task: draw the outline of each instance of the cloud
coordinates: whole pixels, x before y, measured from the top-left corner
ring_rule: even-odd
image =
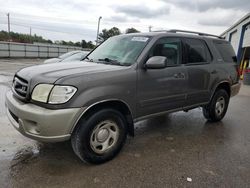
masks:
[[[99,16],[102,16],[100,30],[107,28],[117,27],[124,32],[126,28],[133,27],[143,32],[148,31],[148,26],[152,25],[154,30],[175,28],[179,29],[194,30],[219,34],[224,30],[246,14],[250,9],[250,4],[249,0],[124,0],[107,0],[103,1],[99,0],[45,0],[41,1],[33,0],[0,0],[0,28],[7,30],[7,20],[6,13],[10,11],[11,29],[16,32],[22,32],[29,33],[29,28],[32,27],[32,33],[36,33],[52,40],[70,40],[79,41],[83,39],[90,40],[95,40],[98,20]]]
[[[116,15],[118,14],[114,15],[110,17],[105,19],[106,21],[115,23],[119,23],[132,22],[140,22],[140,19],[136,18],[131,18],[127,16],[123,15]]]
[[[198,19],[198,24],[208,26],[217,26],[221,27],[228,26],[231,21],[231,18],[215,19],[207,18],[203,18],[199,20]]]
[[[129,19],[125,16],[116,15],[114,16],[109,17],[111,18],[109,18],[105,20],[116,22],[127,22],[128,20]]]
[[[164,15],[168,15],[170,12],[170,8],[167,6],[166,5],[162,7],[154,9],[149,8],[148,6],[142,5],[127,5],[123,6],[118,6],[114,7],[114,10],[118,13],[123,13],[128,16],[130,17],[141,18],[152,18],[159,17]]]
[[[172,4],[176,6],[185,8],[191,10],[196,10],[200,11],[200,12],[209,10],[210,9],[218,8],[227,9],[242,10],[249,11],[250,9],[250,4],[249,0],[187,0],[160,0],[163,2]]]
[[[201,16],[197,19],[197,23],[200,25],[209,26],[213,26],[222,27],[231,25],[238,20],[239,17],[241,17],[241,11],[231,10],[227,10],[219,8],[214,8],[216,9],[211,9],[201,13],[200,12]]]

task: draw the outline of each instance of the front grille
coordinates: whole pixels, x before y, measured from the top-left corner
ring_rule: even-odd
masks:
[[[19,77],[15,76],[13,83],[13,89],[16,95],[22,99],[25,99],[27,97],[28,89],[28,82],[25,80]]]

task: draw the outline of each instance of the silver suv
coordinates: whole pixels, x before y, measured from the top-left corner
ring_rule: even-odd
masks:
[[[70,140],[74,151],[81,160],[93,163],[102,163],[115,157],[124,145],[127,135],[134,135],[134,123],[145,118],[182,110],[186,111],[198,107],[202,107],[204,116],[210,121],[220,121],[226,113],[230,98],[239,92],[240,87],[235,54],[230,43],[216,36],[202,33],[176,30],[122,35],[108,39],[93,51],[81,62],[54,64],[46,64],[25,68],[17,72],[14,77],[12,90],[6,94],[7,114],[14,127],[25,136],[43,142],[54,142]]]

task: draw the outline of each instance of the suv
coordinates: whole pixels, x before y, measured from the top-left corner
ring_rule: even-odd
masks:
[[[220,121],[224,116],[227,110],[230,98],[239,92],[240,87],[235,54],[229,42],[213,35],[178,30],[120,35],[108,39],[94,50],[81,62],[77,62],[57,64],[46,64],[25,68],[17,72],[14,77],[12,91],[7,92],[6,97],[7,113],[10,120],[16,129],[25,136],[43,142],[54,142],[70,140],[75,153],[81,160],[93,163],[102,163],[115,157],[124,145],[127,135],[134,135],[134,123],[145,118],[182,110],[186,111],[198,107],[202,107],[205,118],[213,122]]]

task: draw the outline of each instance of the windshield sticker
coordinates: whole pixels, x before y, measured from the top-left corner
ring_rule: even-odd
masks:
[[[132,41],[143,42],[148,42],[146,41],[150,38],[146,37],[134,37],[130,40]]]

